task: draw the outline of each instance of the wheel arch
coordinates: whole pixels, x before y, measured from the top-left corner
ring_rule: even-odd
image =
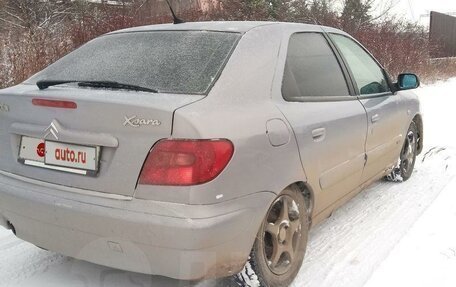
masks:
[[[418,146],[417,153],[419,156],[423,150],[423,141],[424,137],[423,136],[423,122],[421,114],[416,114],[412,121],[413,122],[416,124],[418,131]]]
[[[306,207],[309,217],[309,222],[310,226],[312,224],[312,220],[315,203],[315,200],[314,193],[311,187],[306,182],[302,181],[298,181],[291,184],[285,188],[294,188],[298,190],[304,197],[307,206]]]

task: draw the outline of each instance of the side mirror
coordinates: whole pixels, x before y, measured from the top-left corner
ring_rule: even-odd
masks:
[[[396,85],[399,91],[402,90],[406,90],[415,89],[419,87],[420,85],[420,81],[417,75],[409,73],[405,73],[407,74],[400,74],[398,77],[398,81]]]

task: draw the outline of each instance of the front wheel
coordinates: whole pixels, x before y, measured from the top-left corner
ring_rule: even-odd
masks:
[[[235,278],[236,283],[240,286],[245,287],[268,287],[289,286],[296,276],[302,264],[304,258],[307,242],[309,222],[305,199],[301,192],[297,189],[289,188],[283,191],[272,204],[262,224],[252,249],[250,257],[243,270]]]
[[[392,181],[407,181],[412,175],[416,160],[417,153],[418,131],[416,124],[412,122],[408,130],[406,137],[400,156],[398,165],[391,173],[387,178]]]

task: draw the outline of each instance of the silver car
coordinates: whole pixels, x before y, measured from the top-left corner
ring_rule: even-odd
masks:
[[[406,180],[411,176],[416,158],[423,148],[423,127],[418,98],[409,90],[419,87],[418,77],[412,74],[402,74],[394,84],[379,64],[358,42],[340,30],[321,26],[287,23],[249,22],[209,22],[146,26],[119,31],[99,37],[61,59],[18,86],[0,90],[0,224],[10,229],[20,238],[43,248],[76,258],[120,269],[187,280],[232,276],[243,286],[287,286],[293,281],[303,261],[309,228],[317,224],[371,183],[386,176]]]

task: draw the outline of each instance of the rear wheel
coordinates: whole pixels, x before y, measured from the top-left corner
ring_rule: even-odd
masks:
[[[304,258],[307,242],[309,223],[308,215],[304,197],[298,189],[288,188],[282,192],[272,204],[263,222],[256,239],[249,259],[243,270],[237,275],[235,279],[239,286],[252,287],[265,287],[288,286],[294,279],[299,271]]]

